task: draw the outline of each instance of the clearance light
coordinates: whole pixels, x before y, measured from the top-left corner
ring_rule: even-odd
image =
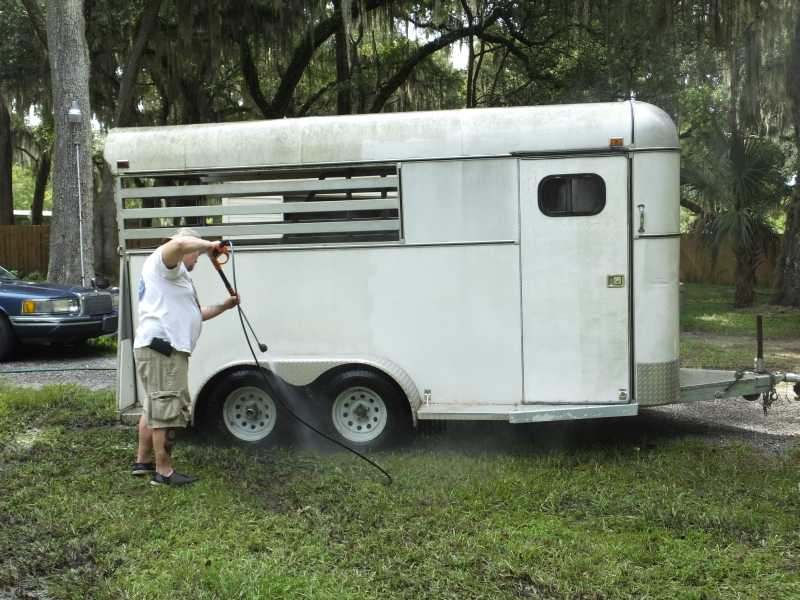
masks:
[[[615,137],[616,138],[610,138],[609,145],[610,147],[615,148],[620,148],[624,146],[624,139]]]
[[[36,312],[36,301],[27,300],[22,302],[22,314],[32,314]]]

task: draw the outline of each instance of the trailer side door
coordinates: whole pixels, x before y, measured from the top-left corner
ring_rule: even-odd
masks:
[[[529,403],[599,404],[628,403],[630,396],[630,294],[628,202],[628,160],[623,156],[599,156],[595,157],[520,159],[521,290],[523,343],[524,402]]]

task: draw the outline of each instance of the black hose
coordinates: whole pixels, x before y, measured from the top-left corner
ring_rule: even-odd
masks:
[[[350,452],[368,463],[382,473],[387,479],[389,485],[393,483],[393,479],[387,471],[375,462],[356,450],[322,432],[304,420],[291,409],[283,399],[280,394],[275,394],[276,398],[281,405],[292,417],[317,434],[325,439]],[[268,390],[272,388],[264,370],[260,365],[251,343],[249,335],[245,326],[245,321],[252,327],[244,312],[240,301],[237,306],[241,327],[246,341],[258,372],[262,375]],[[233,242],[228,241],[230,249],[233,279],[233,287],[238,292],[238,288],[236,271],[234,246]]]

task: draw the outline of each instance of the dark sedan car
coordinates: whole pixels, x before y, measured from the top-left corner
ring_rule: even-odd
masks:
[[[73,343],[117,331],[116,294],[104,290],[42,282],[25,282],[0,266],[0,361],[10,359],[18,343]]]

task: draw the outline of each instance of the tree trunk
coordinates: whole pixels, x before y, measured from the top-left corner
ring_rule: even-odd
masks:
[[[14,207],[13,200],[12,177],[12,135],[10,114],[4,97],[0,95],[0,225],[9,225],[14,224],[14,217],[13,213]]]
[[[86,42],[82,0],[62,0],[49,3],[47,14],[47,33],[53,102],[55,137],[53,152],[53,217],[51,222],[48,279],[58,282],[88,284],[94,276],[93,195],[92,133],[90,119],[89,81],[90,69],[88,48]],[[79,122],[70,124],[67,114],[74,101],[78,103],[81,113]]]
[[[143,56],[152,35],[155,30],[162,0],[149,0],[144,7],[139,21],[133,46],[129,53],[127,63],[121,79],[114,120],[114,127],[125,127],[133,125],[134,117],[136,113],[135,101],[137,97],[135,92],[135,88],[138,77]]]
[[[97,273],[103,275],[112,280],[118,279],[119,273],[119,256],[117,250],[118,243],[117,214],[114,196],[114,177],[105,162],[100,174],[100,187],[95,205],[95,220],[94,220],[96,247],[95,269]]]
[[[35,186],[31,209],[31,223],[34,225],[42,225],[42,215],[47,183],[49,179],[51,167],[51,152],[49,149],[42,152],[38,161]]]
[[[735,278],[735,292],[734,303],[735,307],[740,308],[748,307],[754,305],[755,295],[755,280],[757,261],[755,256],[746,248],[740,247],[735,250],[736,261]]]
[[[100,168],[100,187],[94,208],[93,230],[95,243],[95,255],[94,270],[110,279],[117,279],[119,274],[118,237],[116,205],[114,198],[114,188],[113,177],[107,164],[103,162]],[[148,0],[145,4],[138,24],[133,46],[129,52],[124,70],[121,75],[120,88],[113,123],[114,127],[124,127],[136,124],[136,86],[144,54],[150,40],[156,30],[158,16],[163,0]]]
[[[336,88],[337,98],[337,114],[344,115],[352,113],[352,105],[348,33],[348,21],[351,17],[349,9],[349,0],[345,0],[345,5],[348,9],[346,13],[342,13],[342,17],[336,29],[335,36],[336,62],[336,78],[337,84]],[[333,4],[334,9],[341,12],[341,2],[338,0],[334,0]]]
[[[790,306],[800,306],[800,181],[794,185],[792,201],[787,210],[786,228],[783,241],[781,256],[778,262],[780,272],[776,273],[775,286],[777,291],[771,300],[771,303]]]
[[[781,271],[776,277],[776,295],[771,299],[773,303],[792,306],[800,306],[800,171],[796,175],[792,202],[787,211],[787,227],[785,233],[780,261]],[[796,11],[795,25],[787,76],[787,85],[791,103],[791,108],[795,131],[795,140],[796,146],[800,151],[800,11]]]

